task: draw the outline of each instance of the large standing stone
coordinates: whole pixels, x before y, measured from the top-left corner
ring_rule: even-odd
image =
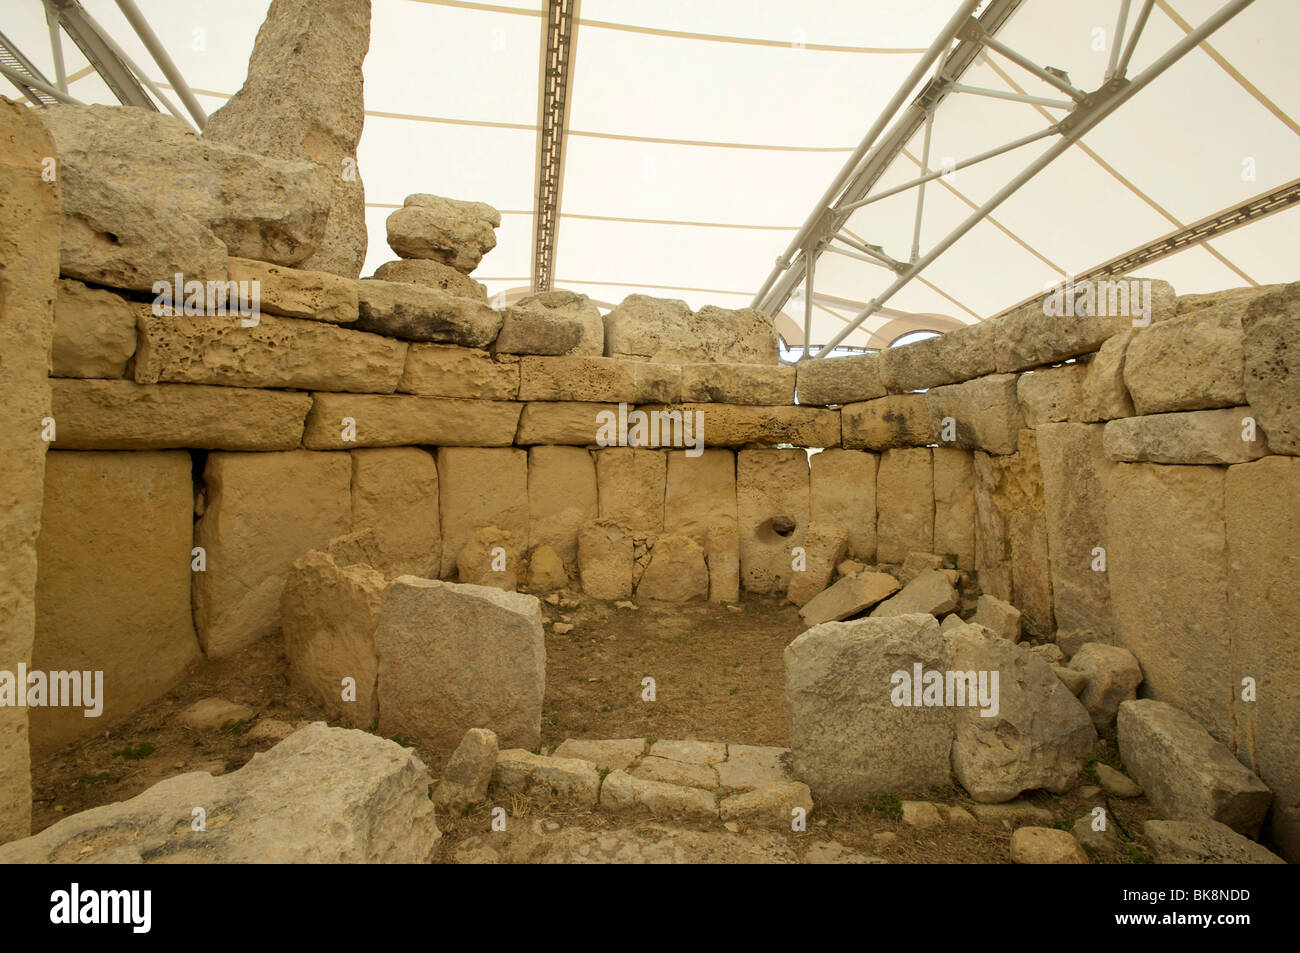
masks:
[[[877,560],[886,563],[902,563],[910,551],[932,552],[934,520],[933,476],[931,454],[928,448],[888,450],[881,455],[876,490],[877,524]]]
[[[471,727],[489,727],[506,747],[536,748],[540,741],[541,713],[545,676],[545,654],[540,606],[537,598],[487,587],[462,585],[402,575],[392,582],[375,636],[378,653],[379,732],[385,735],[398,734],[436,749],[451,751]]]
[[[831,448],[810,456],[811,519],[819,522],[838,523],[846,528],[848,535],[848,554],[854,558],[873,562],[876,552],[876,491],[878,456],[860,451]]]
[[[100,289],[93,289],[69,278],[58,282],[51,361],[51,377],[122,379],[127,364],[136,349],[136,306],[119,295]]]
[[[164,780],[136,797],[76,814],[0,852],[0,863],[95,863],[314,864],[361,863],[427,864],[434,858],[440,834],[435,824],[428,771],[415,752],[367,733],[315,723],[293,734],[267,752],[256,754],[240,771],[218,776],[197,771]],[[208,820],[205,832],[191,832],[190,819],[195,806],[203,806]]]
[[[676,535],[660,536],[650,549],[649,562],[635,590],[639,597],[677,604],[705,600],[709,597],[709,576],[703,547],[690,537]]]
[[[30,666],[38,671],[103,672],[100,715],[88,718],[81,707],[33,707],[30,716],[32,752],[43,757],[79,738],[101,733],[140,706],[156,699],[177,683],[200,658],[190,608],[193,491],[190,454],[181,451],[130,453],[47,453],[42,531],[37,542],[36,635]]]
[[[683,301],[633,294],[605,316],[605,352],[607,356],[670,364],[729,363],[774,365],[779,363],[778,336],[770,318],[753,308],[729,310],[707,305],[695,314]]]
[[[496,246],[495,229],[501,225],[500,212],[485,203],[452,199],[429,194],[414,194],[406,197],[403,208],[395,211],[388,217],[386,224],[388,244],[402,258],[430,259],[449,265],[466,274],[473,271],[486,253]]]
[[[688,456],[685,451],[668,451],[664,506],[664,528],[667,532],[688,536],[704,546],[710,527],[720,524],[735,525],[737,508],[735,453],[727,449],[708,449],[698,456]]]
[[[529,501],[527,486],[527,456],[526,451],[504,448],[440,447],[437,451],[437,468],[439,480],[439,507],[443,541],[441,577],[450,577],[454,573],[458,554],[475,530],[487,526],[494,526],[512,534],[521,541],[528,539]]]
[[[493,341],[502,327],[503,315],[483,302],[470,298],[460,297],[429,287],[406,283],[385,281],[372,278],[358,281],[358,299],[359,317],[354,325],[356,329],[412,341],[454,344],[481,349]]]
[[[223,244],[228,255],[294,266],[308,259],[322,243],[329,211],[330,175],[310,162],[271,158],[197,136],[176,117],[147,110],[93,105],[40,110],[38,114],[58,146],[58,174],[62,183],[64,227],[62,273],[82,280],[145,291],[180,270],[186,280],[225,279]],[[182,226],[192,220],[205,231],[187,233]]]
[[[578,564],[583,592],[594,598],[608,600],[629,599],[633,593],[634,541],[630,531],[616,520],[595,520],[583,526],[578,535]]]
[[[353,531],[373,530],[381,557],[375,568],[391,574],[401,573],[436,578],[441,570],[441,542],[438,476],[433,456],[425,450],[414,447],[352,450],[351,509]]]
[[[54,155],[54,145],[31,109],[0,98],[0,244],[0,405],[5,409],[0,421],[0,567],[0,670],[16,672],[18,664],[30,663],[35,627],[35,594],[37,582],[37,540],[40,530],[47,443],[41,439],[42,419],[50,416],[51,392],[46,377],[49,366],[60,258],[60,185],[42,181],[42,161]],[[0,707],[0,842],[30,834],[31,798],[27,708]]]
[[[256,38],[243,87],[208,119],[203,138],[232,144],[281,159],[305,159],[323,168],[331,202],[325,233],[316,251],[303,266],[355,279],[360,274],[367,247],[364,188],[355,162],[364,120],[362,63],[369,47],[371,10],[370,0],[274,0]]]
[[[337,394],[316,392],[312,396],[312,404],[303,431],[302,442],[307,448],[349,450],[359,447],[394,447],[417,445],[445,447],[508,447],[513,443],[522,406],[514,402],[388,395]]]
[[[1169,413],[1125,418],[1108,422],[1104,429],[1103,446],[1108,457],[1114,461],[1174,464],[1229,464],[1246,462],[1267,455],[1268,448],[1263,431],[1254,426],[1254,412],[1248,406],[1235,408]]]
[[[351,531],[351,460],[347,454],[292,451],[250,454],[217,452],[208,456],[204,472],[205,508],[194,529],[194,543],[205,550],[207,571],[195,573],[193,582],[194,622],[205,652],[211,658],[230,656],[254,641],[280,630],[280,596],[293,561],[309,550],[322,549],[331,538]]]
[[[529,550],[533,550],[540,546],[550,546],[566,564],[571,566],[577,563],[578,534],[584,524],[598,516],[596,468],[590,452],[584,448],[539,446],[531,449],[528,455]]]
[[[1026,790],[1044,788],[1059,795],[1071,787],[1098,738],[1086,709],[1042,659],[977,625],[966,625],[943,634],[948,648],[948,669],[960,677],[969,674],[967,686],[986,678],[993,704],[972,704],[968,686],[966,705],[954,709],[956,734],[952,749],[953,771],[961,785],[977,802],[994,803],[1007,802]],[[991,682],[996,672],[997,687]]]
[[[519,393],[519,363],[495,362],[487,351],[448,345],[414,343],[409,346],[404,371],[397,387],[399,392],[425,396],[514,401]]]
[[[1243,329],[1244,389],[1246,399],[1258,414],[1260,425],[1268,436],[1273,452],[1300,456],[1300,359],[1300,284],[1289,284],[1252,300],[1241,319]]]
[[[737,495],[742,587],[750,591],[762,593],[779,593],[787,590],[792,574],[792,549],[802,544],[810,517],[809,467],[807,454],[802,450],[743,450],[737,453]]]
[[[388,585],[386,578],[368,565],[351,564],[314,549],[295,560],[285,583],[280,603],[286,657],[289,664],[289,679],[294,688],[321,706],[333,718],[348,726],[368,730],[374,727],[378,712],[377,680],[378,664],[375,635]]]
[[[1243,387],[1243,339],[1240,307],[1228,304],[1211,307],[1139,330],[1129,343],[1124,360],[1124,380],[1138,415],[1241,405],[1247,401]]]
[[[822,624],[805,631],[785,648],[786,698],[795,775],[805,781],[818,799],[841,803],[859,801],[875,793],[907,794],[950,783],[953,710],[946,707],[918,707],[893,704],[894,674],[902,671],[910,677],[916,664],[927,670],[943,671],[948,667],[940,626],[931,616],[915,615]]]
[[[595,453],[599,511],[599,518],[618,520],[630,528],[656,533],[663,531],[667,456],[660,451],[622,447],[600,449]]]
[[[1286,859],[1300,863],[1300,764],[1295,754],[1296,725],[1300,723],[1300,643],[1296,638],[1296,593],[1300,591],[1300,512],[1293,502],[1300,498],[1300,458],[1273,456],[1256,462],[1228,468],[1224,491],[1228,560],[1228,631],[1233,632],[1232,653],[1237,756],[1275,792],[1270,825],[1273,839]],[[1255,680],[1256,700],[1244,701],[1241,694],[1245,677]]]
[[[581,355],[600,356],[604,354],[604,324],[599,309],[587,296],[564,290],[552,290],[531,295],[519,300],[507,310],[503,326],[494,347],[497,352],[511,354]]]
[[[877,354],[862,354],[823,359],[802,360],[796,365],[798,399],[801,404],[818,405],[842,405],[885,397],[886,390],[881,381],[881,356]]]
[[[1108,570],[1115,622],[1115,642],[1135,653],[1144,673],[1146,695],[1193,711],[1214,737],[1226,744],[1233,736],[1232,702],[1239,689],[1227,675],[1232,669],[1228,614],[1227,545],[1224,512],[1224,468],[1147,464],[1116,464],[1105,482]],[[1153,577],[1153,567],[1159,567],[1159,577]]]
[[[1160,701],[1144,699],[1122,702],[1118,714],[1119,749],[1127,770],[1142,788],[1149,801],[1162,814],[1174,820],[1197,820],[1206,818],[1223,823],[1239,833],[1256,837],[1273,797],[1267,786],[1235,759],[1225,746],[1214,740],[1204,728],[1182,710]]]
[[[1005,455],[1016,452],[1019,431],[1024,423],[1017,395],[1018,376],[1009,374],[999,374],[962,383],[933,388],[925,395],[930,431],[941,445]]]
[[[895,448],[922,447],[937,441],[937,437],[931,433],[925,395],[908,393],[888,396],[843,406],[841,413],[842,445],[849,449],[864,449],[878,451]]]
[[[947,447],[937,447],[932,450],[933,472],[934,511],[933,552],[955,558],[954,564],[961,569],[975,569],[975,512],[974,491],[975,483],[973,458],[971,452]]]

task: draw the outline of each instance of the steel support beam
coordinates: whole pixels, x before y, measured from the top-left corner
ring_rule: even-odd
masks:
[[[34,105],[47,105],[60,101],[63,97],[59,90],[50,84],[46,77],[22,53],[4,34],[0,32],[0,73],[10,80],[17,89]]]
[[[147,20],[132,0],[117,0],[117,4],[123,14],[181,99],[200,131],[206,126],[207,116],[183,76],[150,26]]]
[[[79,48],[121,104],[159,111],[157,107],[128,65],[116,54],[77,0],[51,0],[60,25]]]
[[[539,89],[538,146],[537,152],[532,286],[535,292],[549,290],[553,287],[557,233],[562,193],[566,137],[571,99],[571,78],[580,0],[548,0],[542,26]]]

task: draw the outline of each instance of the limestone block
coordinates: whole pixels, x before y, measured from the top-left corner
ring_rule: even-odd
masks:
[[[925,395],[930,433],[936,435],[939,444],[970,450],[983,450],[992,454],[1004,455],[1016,452],[1019,431],[1024,424],[1017,396],[1017,375],[999,374],[962,383],[933,388]]]
[[[843,525],[836,523],[819,522],[813,519],[809,524],[801,547],[803,551],[802,558],[797,561],[787,591],[787,600],[801,608],[827,587],[838,563],[844,558],[848,544],[848,533]]]
[[[886,563],[901,563],[910,551],[932,552],[934,519],[933,473],[930,449],[904,449],[887,450],[881,455],[877,478],[876,496],[877,520],[877,560]]]
[[[780,593],[786,591],[792,577],[792,548],[802,545],[810,518],[810,483],[808,457],[804,450],[742,450],[737,453],[737,513],[739,526],[741,583],[745,590],[762,593]]]
[[[1072,833],[1053,828],[1035,827],[1022,827],[1012,833],[1009,850],[1012,862],[1016,864],[1048,864],[1052,865],[1085,864],[1089,863],[1088,855]]]
[[[467,447],[508,447],[513,443],[522,406],[513,402],[389,395],[332,394],[316,392],[312,396],[312,406],[305,425],[302,444],[311,449],[344,449],[417,445]]]
[[[708,306],[693,314],[684,301],[633,294],[605,316],[605,355],[613,357],[672,364],[712,363],[742,363],[776,365],[779,361],[778,335],[769,317],[752,308],[730,310]]]
[[[1069,421],[1076,417],[1082,397],[1083,384],[1089,372],[1089,364],[1068,363],[1053,367],[1043,368],[1022,374],[1017,378],[1017,397],[1025,425],[1032,428],[1044,423]]]
[[[880,352],[880,380],[889,393],[905,393],[947,384],[958,383],[991,374],[997,370],[994,346],[995,327],[993,322],[981,322],[942,333],[937,337],[914,342],[900,347],[892,347]]]
[[[681,399],[685,401],[756,405],[774,405],[794,403],[796,372],[794,366],[753,364],[689,364],[682,367],[682,384]]]
[[[837,523],[845,527],[848,534],[848,554],[857,559],[873,562],[876,551],[876,491],[878,456],[867,452],[829,448],[810,457],[810,519],[820,522]]]
[[[719,805],[720,815],[724,821],[736,821],[759,826],[767,826],[779,829],[789,829],[795,816],[809,817],[813,810],[813,801],[808,786],[800,782],[784,781],[763,785],[746,792],[733,795],[722,800]],[[800,810],[802,815],[796,815],[796,809]]]
[[[1080,400],[1075,419],[1085,422],[1105,421],[1133,415],[1134,411],[1133,403],[1124,382],[1123,369],[1128,345],[1137,331],[1130,329],[1110,337],[1105,341],[1089,363],[1080,390]]]
[[[51,377],[118,379],[124,377],[127,363],[135,352],[136,342],[135,324],[137,307],[122,297],[106,290],[90,288],[78,281],[64,279],[59,281],[55,304],[54,331],[51,355]]]
[[[1019,643],[1021,636],[1021,613],[1012,605],[986,593],[979,596],[975,615],[971,619],[972,623],[984,627],[996,635],[1013,643]]]
[[[260,312],[293,318],[308,319],[335,324],[350,324],[358,319],[358,293],[354,275],[348,278],[327,271],[290,268],[244,258],[227,258],[227,275],[231,282],[257,282]],[[358,261],[356,272],[361,269]]]
[[[718,814],[716,799],[711,792],[675,784],[632,777],[627,771],[617,770],[609,774],[601,786],[600,805],[605,810],[617,813],[630,813],[644,810],[653,815],[699,821],[716,821]]]
[[[1229,464],[1247,462],[1268,454],[1268,446],[1263,431],[1255,425],[1256,414],[1249,406],[1222,409],[1167,413],[1125,418],[1106,423],[1103,436],[1103,447],[1107,456],[1113,461],[1171,464]]]
[[[1118,646],[1095,643],[1085,643],[1073,654],[1068,667],[1087,675],[1087,683],[1079,697],[1099,730],[1114,723],[1120,703],[1134,699],[1143,678],[1141,667],[1131,652]]]
[[[474,531],[460,550],[456,560],[456,581],[463,584],[492,587],[506,591],[516,591],[524,567],[525,542],[514,534],[494,526],[487,526]]]
[[[289,450],[301,446],[305,420],[312,405],[311,395],[229,387],[176,384],[140,385],[130,381],[52,380],[51,387],[58,448],[73,450],[141,450],[186,447],[200,449],[247,451]]]
[[[453,344],[476,348],[484,347],[494,340],[502,325],[503,315],[483,302],[470,298],[456,296],[431,287],[408,283],[384,281],[372,278],[358,281],[359,318],[353,326],[357,329],[413,341]]]
[[[529,499],[527,487],[527,455],[525,451],[505,448],[443,447],[437,449],[437,469],[439,481],[439,509],[443,540],[441,577],[451,577],[461,550],[475,530],[487,526],[494,526],[513,534],[521,541],[527,540],[529,531]]]
[[[519,364],[494,361],[487,351],[448,345],[413,343],[408,348],[404,370],[397,387],[398,392],[426,396],[460,398],[484,400],[515,400],[519,391]]]
[[[1225,825],[1209,820],[1187,821],[1147,820],[1143,826],[1143,833],[1150,844],[1155,861],[1161,864],[1282,864],[1287,862],[1262,846],[1237,833]]]
[[[1300,376],[1300,317],[1300,285],[1290,284],[1252,300],[1242,317],[1245,397],[1258,414],[1259,424],[1267,435],[1274,453],[1300,455],[1300,388],[1296,385]]]
[[[570,738],[561,743],[552,754],[553,757],[585,760],[595,765],[597,769],[624,770],[644,753],[646,746],[644,738],[591,740]]]
[[[401,258],[418,258],[439,261],[467,274],[476,268],[485,254],[496,246],[495,228],[499,227],[501,219],[498,211],[485,203],[464,201],[427,194],[413,194],[405,199],[403,208],[391,213],[386,222],[388,244]]]
[[[1243,339],[1240,309],[1229,304],[1204,309],[1138,330],[1128,345],[1124,360],[1124,381],[1139,415],[1208,408],[1238,406],[1246,402],[1243,380]]]
[[[681,414],[683,421],[692,421],[693,439],[712,447],[775,446],[780,443],[812,448],[837,447],[840,443],[840,420],[838,411],[812,407],[786,406],[766,407],[710,403],[688,403],[674,406],[644,405],[637,409],[648,414]],[[651,422],[650,433],[657,430]],[[661,421],[659,432],[665,427]]]
[[[603,421],[611,419],[603,415],[618,413],[618,405],[569,401],[554,402],[532,402],[524,403],[514,443],[521,446],[557,445],[581,448],[597,445]]]
[[[281,628],[280,597],[293,562],[306,551],[324,548],[330,539],[351,530],[351,460],[347,454],[293,451],[255,454],[215,452],[208,456],[203,474],[205,507],[194,528],[194,544],[205,549],[207,570],[193,576],[194,623],[204,650],[209,658],[229,657],[258,639],[277,632]]]
[[[486,302],[488,297],[485,285],[444,263],[428,259],[401,259],[377,267],[373,277],[382,281],[403,282],[426,286],[457,296],[475,299]]]
[[[436,578],[441,570],[441,542],[438,475],[432,454],[416,447],[355,450],[351,452],[351,516],[353,531],[374,530],[381,561],[374,566],[388,574],[407,574]]]
[[[34,671],[103,672],[99,715],[87,718],[83,707],[34,707],[29,711],[33,756],[43,758],[78,739],[102,733],[140,706],[155,700],[180,681],[201,658],[190,611],[193,490],[190,455],[182,451],[130,453],[85,453],[55,452],[47,454],[41,532],[37,541],[36,634],[29,667]]]
[[[709,576],[709,600],[715,602],[738,602],[740,598],[740,546],[739,531],[736,522],[725,522],[711,525],[706,532],[704,545]]]
[[[888,598],[900,589],[900,584],[894,576],[884,573],[861,572],[842,578],[808,602],[799,610],[805,626],[812,627],[824,622],[841,621],[852,617]]]
[[[688,536],[668,535],[657,538],[650,549],[649,562],[636,588],[636,594],[640,598],[678,604],[706,600],[709,595],[709,576],[703,547]]]
[[[583,759],[540,756],[518,748],[501,751],[497,758],[494,777],[498,785],[497,789],[505,795],[519,795],[541,803],[556,803],[569,807],[588,810],[595,807],[599,799],[601,779],[595,765]]]
[[[583,525],[598,517],[596,466],[590,452],[580,447],[537,446],[529,449],[527,483],[529,517],[528,546],[531,551],[541,546],[551,546],[566,565],[576,565],[578,552],[578,535]]]
[[[820,359],[801,360],[796,366],[798,398],[802,405],[843,405],[885,397],[886,390],[881,381],[881,356],[877,354],[863,354]]]
[[[548,545],[543,545],[535,548],[529,556],[527,583],[530,591],[546,593],[567,587],[569,578],[565,564],[554,548]]]
[[[541,707],[545,678],[545,653],[540,604],[535,597],[488,587],[462,585],[402,575],[392,582],[375,636],[379,659],[379,732],[387,737],[397,733],[438,750],[451,751],[470,727],[486,727],[495,732],[502,745],[536,748],[540,742]]]
[[[937,570],[925,570],[904,585],[898,593],[876,606],[871,613],[871,618],[886,618],[903,615],[925,614],[940,617],[954,611],[959,605],[958,593],[946,574]]]
[[[498,740],[494,732],[476,728],[468,731],[449,759],[432,797],[437,808],[454,816],[461,814],[469,805],[482,802],[486,797],[498,759]]]
[[[578,566],[583,592],[594,598],[608,600],[630,599],[633,591],[634,543],[631,532],[615,520],[595,520],[584,525],[578,535]]]
[[[736,490],[735,453],[727,449],[708,449],[698,456],[689,456],[686,451],[671,450],[667,452],[663,526],[666,532],[688,536],[704,546],[710,528],[721,523],[735,526],[737,509]]]
[[[663,532],[667,455],[659,451],[624,447],[609,447],[595,451],[599,516],[601,520],[613,519],[624,523],[628,528],[655,533]]]
[[[847,405],[841,409],[842,445],[848,449],[886,450],[896,448],[925,446],[938,440],[931,434],[925,394],[899,394]]]
[[[971,452],[948,447],[936,447],[932,451],[934,506],[933,550],[937,553],[955,558],[955,565],[962,569],[975,569],[975,539],[974,464]]]
[[[554,320],[559,319],[576,324],[579,330],[576,341],[563,354],[602,356],[604,352],[604,321],[597,306],[585,295],[559,289],[537,293],[520,299],[508,310],[507,321],[513,316],[533,315]],[[499,340],[497,349],[502,349]]]
[[[681,388],[681,370],[678,366],[653,363],[638,363],[584,355],[544,356],[527,355],[520,358],[520,399],[534,401],[571,401],[635,403],[679,400]]]

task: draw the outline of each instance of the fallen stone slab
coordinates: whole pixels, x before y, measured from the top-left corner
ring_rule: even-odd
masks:
[[[462,814],[467,807],[485,801],[498,759],[498,742],[495,733],[489,730],[475,728],[468,731],[448,761],[440,779],[433,792],[433,800],[437,809],[455,815]]]
[[[703,789],[711,791],[719,785],[718,772],[710,765],[690,764],[654,756],[645,756],[626,771],[635,778]]]
[[[311,394],[312,405],[304,426],[302,442],[309,449],[349,450],[360,447],[396,447],[421,445],[443,447],[508,447],[513,443],[522,406],[514,402],[391,395],[316,393]]]
[[[1107,793],[1113,796],[1124,798],[1132,798],[1141,796],[1142,789],[1123,773],[1103,763],[1097,763],[1095,766],[1098,782]]]
[[[956,610],[959,604],[958,593],[946,573],[936,570],[928,570],[920,573],[894,596],[876,606],[871,615],[874,619],[922,613],[937,617]]]
[[[705,790],[633,777],[625,771],[619,770],[607,775],[600,789],[600,806],[605,810],[618,813],[645,810],[656,816],[681,818],[691,820],[716,820],[718,816],[717,802],[713,794]]]
[[[901,802],[901,817],[902,823],[908,826],[920,829],[929,829],[940,828],[946,825],[945,816],[935,804],[927,801],[905,800]]]
[[[1264,430],[1255,426],[1257,416],[1251,407],[1244,407],[1159,414],[1108,421],[1103,432],[1103,446],[1107,457],[1113,461],[1170,464],[1198,464],[1221,465],[1247,462],[1268,455],[1269,449]]]
[[[428,792],[430,777],[415,751],[366,733],[314,723],[253,758],[240,770],[216,777],[199,771],[163,780],[136,797],[70,816],[35,836],[0,846],[0,863],[206,863],[221,864],[316,863],[430,863],[440,837]],[[206,830],[193,830],[195,807],[204,809]]]
[[[1087,677],[1087,684],[1079,697],[1099,729],[1114,723],[1120,704],[1136,698],[1137,689],[1143,679],[1142,671],[1136,656],[1124,648],[1103,643],[1089,642],[1080,647],[1067,665]]]
[[[1054,822],[1055,816],[1051,811],[1020,799],[1000,803],[976,803],[969,805],[970,812],[982,823],[1009,829],[1025,825],[1048,825]]]
[[[457,200],[429,194],[414,194],[406,197],[403,208],[392,212],[386,221],[387,239],[392,250],[403,258],[429,259],[439,261],[467,274],[476,269],[484,254],[496,247],[495,229],[501,225],[500,212],[485,203]]]
[[[1155,862],[1165,864],[1286,864],[1285,860],[1225,825],[1208,819],[1194,821],[1148,820],[1143,827],[1144,836],[1151,846]]]
[[[792,829],[796,819],[805,821],[813,811],[813,801],[810,789],[803,782],[783,781],[763,785],[748,791],[723,798],[718,806],[722,820],[776,828]]]
[[[1190,716],[1165,702],[1148,699],[1121,702],[1118,712],[1119,751],[1129,773],[1142,788],[1152,805],[1172,820],[1215,820],[1246,836],[1256,836],[1272,801],[1272,791]]]
[[[551,755],[558,758],[581,759],[595,764],[597,768],[612,771],[623,770],[645,753],[646,745],[644,738],[610,740],[565,739]]]
[[[827,587],[838,563],[843,560],[848,548],[848,533],[845,527],[839,523],[811,522],[808,527],[802,545],[802,564],[797,564],[787,590],[787,599],[796,606],[804,606]]]
[[[995,634],[1013,643],[1019,643],[1021,636],[1021,613],[1016,607],[993,596],[986,593],[979,596],[975,615],[969,620],[975,624],[984,626]]]
[[[810,600],[801,608],[800,613],[805,625],[811,628],[824,622],[841,621],[855,616],[899,591],[900,585],[897,579],[887,573],[862,572],[842,578]]]
[[[1052,828],[1022,827],[1013,832],[1010,843],[1010,853],[1013,864],[1089,864],[1088,856],[1072,833]]]
[[[326,271],[292,268],[244,258],[227,258],[227,271],[229,282],[257,282],[259,307],[262,312],[287,317],[345,325],[356,321],[359,315],[357,282]]]
[[[502,750],[497,757],[494,778],[498,784],[493,793],[518,794],[536,801],[556,803],[583,809],[594,809],[600,797],[601,778],[596,766],[591,762],[579,759],[541,756],[522,749]]]
[[[57,430],[53,447],[70,450],[144,450],[178,448],[243,451],[290,450],[301,446],[305,420],[312,403],[311,395],[229,387],[179,384],[140,385],[131,381],[51,380],[52,408]]]
[[[483,302],[469,298],[456,296],[433,288],[407,283],[383,281],[371,278],[357,282],[359,317],[353,328],[412,341],[456,344],[477,349],[493,342],[502,326],[503,315]]]

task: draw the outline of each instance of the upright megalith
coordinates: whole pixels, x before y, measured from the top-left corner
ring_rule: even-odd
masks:
[[[210,117],[204,132],[205,139],[233,144],[278,159],[306,159],[326,170],[331,205],[322,241],[301,267],[356,278],[360,275],[367,247],[364,186],[355,159],[364,121],[363,64],[370,42],[371,0],[274,0],[258,33],[249,62],[247,78],[241,90]]]
[[[30,109],[0,98],[0,355],[0,405],[5,409],[0,421],[0,607],[0,671],[15,672],[18,665],[30,663],[35,628],[36,544],[41,520],[44,462],[48,443],[42,439],[42,421],[50,415],[50,390],[47,379],[53,329],[53,311],[59,272],[60,228],[60,182],[44,180],[42,171],[55,156],[54,144]],[[0,842],[30,834],[31,802],[27,708],[0,706]]]

